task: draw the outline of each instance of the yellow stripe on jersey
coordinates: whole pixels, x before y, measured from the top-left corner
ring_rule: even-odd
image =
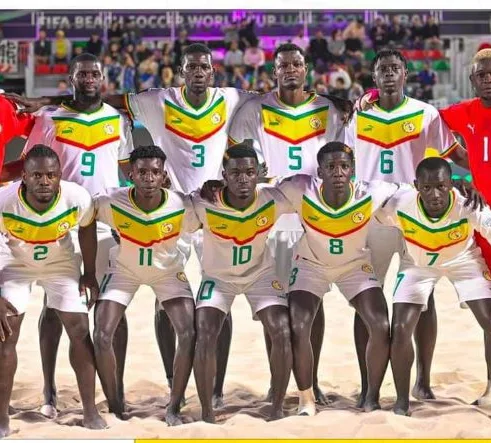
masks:
[[[210,230],[214,235],[227,240],[231,240],[238,245],[243,245],[249,243],[258,235],[271,229],[275,221],[275,202],[271,200],[251,214],[243,217],[233,216],[229,214],[210,209],[206,209],[206,214],[208,226]]]
[[[87,151],[90,151],[107,144],[119,140],[120,136],[120,128],[119,115],[114,115],[93,120],[89,122],[76,118],[57,116],[52,117],[55,127],[56,140],[60,142],[80,148]]]
[[[372,199],[370,195],[365,199],[341,212],[337,213],[329,213],[314,202],[304,195],[302,201],[302,217],[304,221],[309,227],[323,235],[336,238],[346,236],[355,232],[362,228],[369,222],[372,212]]]
[[[329,106],[323,106],[298,115],[293,115],[285,111],[263,104],[261,114],[265,132],[289,143],[296,144],[325,133],[327,131]]]
[[[144,220],[111,203],[112,214],[115,225],[121,237],[131,242],[139,245],[145,247],[168,240],[180,234],[184,214],[185,210],[183,209],[152,220]]]
[[[2,213],[4,225],[7,231],[14,237],[27,243],[36,244],[45,244],[54,242],[66,235],[69,230],[77,224],[78,218],[78,206],[67,210],[54,218],[42,222],[38,222],[10,213]]]
[[[386,119],[366,113],[360,111],[357,115],[357,138],[369,142],[386,149],[398,146],[405,142],[418,138],[423,130],[423,124],[424,110],[423,110],[391,119]]]
[[[184,109],[179,107],[167,100],[164,101],[165,113],[165,126],[168,130],[185,139],[198,143],[209,138],[219,131],[225,124],[227,119],[226,108],[226,103],[222,95],[215,103],[202,113],[198,114],[194,114],[189,112]]]

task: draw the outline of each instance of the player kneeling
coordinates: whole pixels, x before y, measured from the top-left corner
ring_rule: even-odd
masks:
[[[179,193],[163,189],[166,174],[164,167],[166,157],[162,150],[154,145],[136,148],[130,155],[130,176],[135,186],[109,190],[107,195],[96,197],[97,219],[110,226],[117,231],[121,239],[117,254],[101,284],[101,294],[96,306],[94,339],[97,364],[104,392],[108,400],[110,411],[121,417],[124,410],[124,394],[117,381],[117,371],[113,340],[118,325],[127,307],[141,284],[151,286],[159,302],[163,304],[178,338],[178,346],[174,363],[174,379],[171,392],[171,400],[168,406],[165,419],[169,425],[183,424],[179,415],[180,406],[191,371],[194,354],[195,340],[193,295],[184,271],[185,256],[176,245],[180,235],[187,230],[188,222],[199,227],[193,211],[185,209],[188,204],[190,209],[192,204]]]
[[[59,158],[53,150],[43,145],[36,145],[25,157],[21,182],[11,184],[1,190],[0,205],[0,230],[8,239],[0,254],[0,261],[3,267],[0,280],[0,437],[4,437],[10,433],[8,410],[17,363],[16,345],[19,337],[20,329],[29,300],[32,285],[35,281],[44,288],[47,298],[47,306],[55,310],[67,332],[70,342],[70,363],[75,371],[83,408],[83,425],[91,429],[102,429],[107,426],[95,407],[95,370],[94,351],[89,331],[88,311],[97,298],[99,290],[95,274],[95,261],[97,249],[96,227],[94,219],[94,209],[90,195],[84,188],[74,183],[62,181]],[[74,248],[69,231],[77,226],[85,274],[80,277],[80,261],[74,253]],[[90,289],[90,302],[85,293]]]
[[[487,338],[485,352],[488,368],[491,362],[491,275],[474,240],[474,229],[489,241],[491,237],[491,211],[488,207],[475,211],[465,206],[465,198],[458,194],[452,189],[451,166],[442,158],[427,158],[419,164],[416,171],[415,189],[398,191],[387,203],[377,217],[382,223],[398,227],[406,239],[407,251],[402,258],[394,292],[394,305],[392,323],[391,362],[397,394],[394,410],[395,414],[408,415],[410,374],[414,358],[412,336],[421,313],[425,310],[429,297],[440,278],[445,277],[455,286],[460,303],[466,303],[483,329]]]

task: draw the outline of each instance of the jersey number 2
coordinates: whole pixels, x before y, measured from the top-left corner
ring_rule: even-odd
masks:
[[[81,170],[81,175],[84,176],[92,176],[94,175],[95,167],[95,155],[90,152],[86,152],[82,154],[81,159],[82,166],[86,168]]]
[[[47,258],[48,251],[48,247],[44,246],[37,246],[33,249],[34,255],[33,253],[33,258],[35,261],[39,261],[43,260]]]

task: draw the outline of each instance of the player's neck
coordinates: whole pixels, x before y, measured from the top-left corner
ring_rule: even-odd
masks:
[[[487,108],[491,108],[491,99],[486,99],[482,97],[481,96],[480,100],[483,106],[483,107]]]
[[[166,199],[166,194],[164,190],[162,190],[153,197],[149,198],[146,197],[135,188],[133,188],[132,192],[132,196],[137,207],[146,213],[151,212],[163,205]]]
[[[227,205],[233,208],[238,210],[242,210],[250,206],[254,202],[255,196],[255,191],[251,196],[246,199],[241,199],[237,197],[230,193],[227,187],[223,191],[223,197]]]
[[[202,93],[198,94],[194,93],[189,89],[188,88],[184,88],[184,97],[187,102],[193,107],[197,109],[202,107],[206,102],[208,98],[208,91],[206,90]]]
[[[278,92],[279,99],[284,103],[289,106],[297,106],[301,104],[306,101],[310,94],[301,89],[290,90],[286,89],[279,89]]]
[[[334,209],[338,209],[345,205],[349,200],[351,196],[351,190],[350,183],[347,183],[343,189],[336,190],[329,186],[323,185],[322,190],[322,195],[325,202],[330,207]]]
[[[394,109],[398,107],[404,100],[405,96],[403,91],[399,91],[391,94],[385,94],[381,91],[378,102],[379,106],[384,109],[389,111]]]
[[[96,111],[102,107],[102,99],[99,97],[95,98],[82,95],[75,92],[73,98],[69,103],[69,106],[75,110],[86,113],[90,113]]]

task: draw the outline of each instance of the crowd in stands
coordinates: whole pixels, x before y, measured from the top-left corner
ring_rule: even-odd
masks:
[[[434,51],[442,55],[443,44],[440,38],[438,25],[433,17],[427,17],[424,24],[419,15],[414,15],[410,23],[402,23],[399,16],[394,16],[388,24],[381,15],[375,19],[373,26],[369,27],[361,20],[353,20],[343,28],[335,28],[327,38],[319,28],[309,39],[302,28],[288,40],[305,50],[309,64],[308,87],[322,93],[330,93],[354,100],[373,85],[370,67],[375,51],[385,47],[421,51],[423,58],[411,71],[409,94],[423,100],[431,100],[433,96],[433,87],[437,81],[437,76],[429,60],[424,60],[424,54]],[[106,79],[105,90],[106,94],[144,90],[151,87],[179,86],[183,84],[178,68],[183,49],[193,42],[186,30],[180,30],[177,39],[172,43],[144,41],[141,30],[130,19],[122,26],[117,22],[113,22],[104,41],[98,32],[94,32],[86,42],[71,42],[60,28],[50,40],[43,29],[34,47],[37,74],[56,73],[62,74],[67,72],[67,65],[73,57],[83,52],[89,52],[101,58]],[[261,49],[261,39],[256,33],[254,19],[248,18],[223,28],[222,57],[215,57],[216,68],[215,85],[221,87],[229,86],[266,92],[274,89],[275,85],[272,74],[272,51]],[[59,81],[59,94],[70,94],[68,84],[64,81]]]

